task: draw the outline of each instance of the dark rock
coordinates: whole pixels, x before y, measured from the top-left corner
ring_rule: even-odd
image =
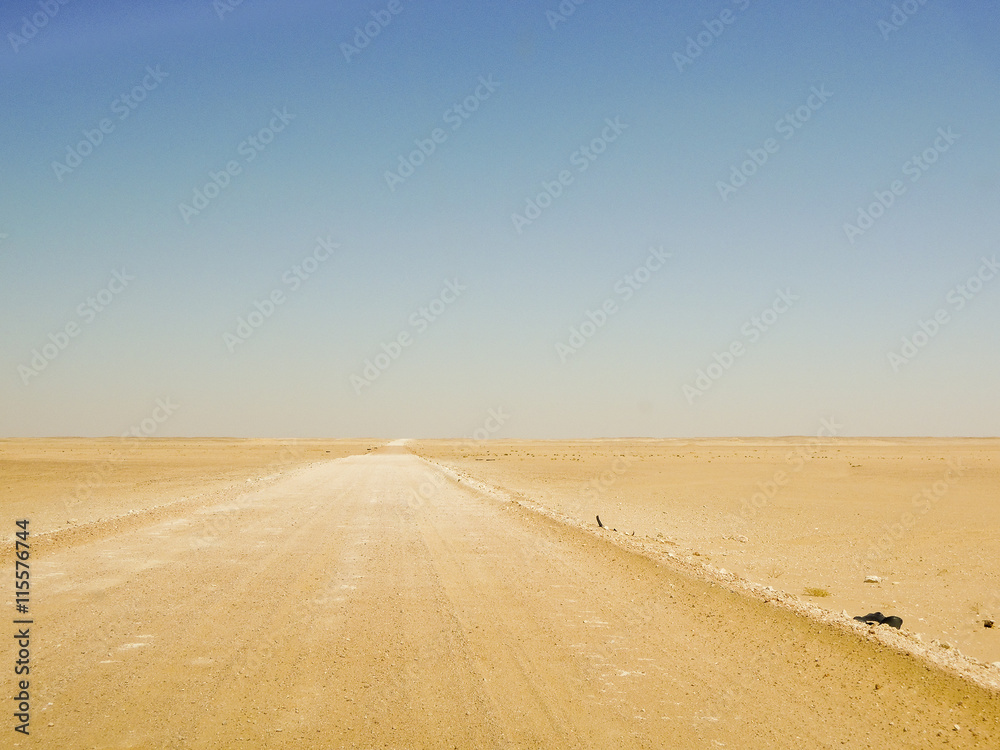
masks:
[[[880,612],[870,613],[864,616],[857,616],[852,619],[872,624],[885,624],[896,629],[900,628],[902,624],[902,619],[897,616],[886,616]]]

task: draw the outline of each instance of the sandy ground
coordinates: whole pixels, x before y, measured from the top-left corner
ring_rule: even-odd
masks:
[[[383,440],[333,440],[144,439],[124,438],[86,439],[69,438],[24,440],[0,439],[0,502],[6,518],[30,517],[34,541],[39,547],[115,533],[181,512],[186,504],[194,508],[210,499],[239,497],[247,488],[275,481],[289,468],[327,459],[364,453],[388,442]]]
[[[269,451],[234,465],[226,484],[179,501],[174,487],[195,485],[197,458],[175,444],[180,471],[166,447],[147,468],[149,482],[121,487],[109,478],[88,498],[89,535],[59,528],[57,519],[32,562],[32,736],[27,740],[4,728],[12,747],[79,748],[345,748],[614,747],[629,748],[996,747],[1000,741],[1000,694],[934,666],[866,633],[798,614],[777,595],[762,598],[735,591],[677,556],[669,542],[630,537],[556,520],[509,496],[511,486],[528,481],[533,463],[480,461],[467,449],[425,443],[412,446],[422,452],[444,451],[429,462],[401,447],[354,442],[333,453],[276,466]],[[6,443],[0,456],[0,504],[10,525],[25,508],[45,510],[63,494],[45,489],[58,467],[38,480],[35,502],[15,444]],[[12,577],[11,544],[6,544],[0,575]],[[132,505],[146,509],[122,525],[119,511]],[[225,470],[214,455],[205,461],[205,475]],[[499,474],[492,486],[479,483],[492,463]],[[601,469],[603,457],[563,471]],[[445,457],[463,473],[442,468]]]
[[[587,525],[595,526],[597,514],[610,527],[642,537],[662,535],[682,555],[802,598],[831,611],[862,615],[876,611],[901,616],[907,629],[929,642],[938,640],[987,663],[1000,661],[1000,440],[772,439],[540,442],[416,442],[413,449]],[[830,596],[807,597],[806,588],[824,591]],[[870,574],[884,579],[878,584],[863,583]],[[990,630],[983,625],[990,619],[998,624]]]

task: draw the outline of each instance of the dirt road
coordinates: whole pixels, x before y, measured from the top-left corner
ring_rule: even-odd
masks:
[[[634,748],[997,747],[1000,741],[999,697],[905,656],[762,602],[745,598],[447,479],[422,459],[395,447],[290,470],[277,482],[221,505],[206,505],[122,534],[53,548],[33,562],[34,650],[31,738],[3,729],[14,747],[61,748]]]

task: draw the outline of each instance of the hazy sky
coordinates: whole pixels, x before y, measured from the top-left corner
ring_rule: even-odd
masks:
[[[997,7],[989,2],[762,3],[751,0],[704,2],[291,2],[179,0],[173,2],[20,0],[0,5],[2,105],[0,109],[0,436],[153,434],[157,435],[495,437],[815,435],[827,418],[841,435],[997,435],[1000,422],[1000,95]]]

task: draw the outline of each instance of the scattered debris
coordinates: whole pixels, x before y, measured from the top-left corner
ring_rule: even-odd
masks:
[[[602,528],[607,528],[602,522],[599,516],[597,514],[596,519],[599,527]],[[614,532],[618,532],[616,528],[614,528],[610,529]]]
[[[857,616],[852,619],[872,624],[885,624],[899,630],[902,624],[902,619],[897,616],[886,616],[879,612],[871,613],[864,616]]]
[[[867,575],[864,580],[865,583],[881,583],[882,578],[876,575]]]

